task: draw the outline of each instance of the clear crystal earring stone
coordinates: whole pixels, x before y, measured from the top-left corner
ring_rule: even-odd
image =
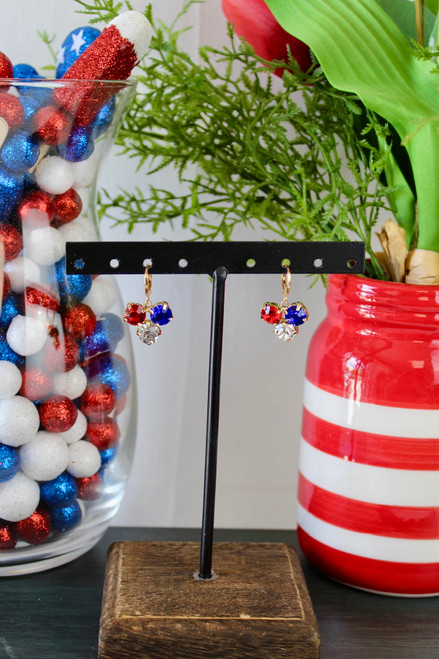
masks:
[[[277,337],[285,342],[291,341],[298,332],[297,327],[291,324],[285,323],[287,322],[283,322],[278,324],[274,328],[274,333]]]
[[[156,342],[161,333],[161,328],[150,320],[146,320],[146,321],[138,325],[137,330],[137,335],[144,344],[150,345]]]

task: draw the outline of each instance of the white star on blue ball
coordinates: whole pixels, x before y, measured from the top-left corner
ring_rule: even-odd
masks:
[[[97,28],[87,26],[77,28],[68,34],[64,40],[58,52],[57,56],[56,77],[61,78],[72,65],[88,47],[101,33]]]

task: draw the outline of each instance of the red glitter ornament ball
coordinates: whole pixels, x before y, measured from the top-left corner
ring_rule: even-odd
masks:
[[[15,259],[23,248],[23,242],[21,233],[13,226],[8,224],[2,224],[0,227],[0,240],[3,244],[4,248],[5,261],[9,261]],[[0,101],[2,97],[0,94]]]
[[[74,402],[66,396],[60,395],[51,395],[39,405],[39,409],[40,421],[43,428],[49,432],[64,432],[70,429],[74,424],[77,418],[78,411]]]
[[[97,447],[99,451],[108,449],[116,445],[120,437],[120,430],[116,421],[110,417],[106,416],[102,419],[88,421],[86,439]]]
[[[95,329],[96,325],[96,317],[92,309],[87,305],[79,303],[66,311],[62,318],[62,320],[65,331],[70,332],[76,340],[80,340],[92,333]]]
[[[23,106],[19,99],[11,94],[4,94],[0,94],[0,116],[4,118],[8,124],[10,128],[18,128],[23,122],[25,114]]]
[[[11,286],[10,279],[7,273],[3,273],[3,300],[6,298],[9,293],[11,289]]]
[[[41,352],[41,362],[45,370],[51,373],[67,372],[73,369],[78,362],[79,354],[79,349],[75,339],[71,334],[59,332],[57,328],[53,327],[49,329],[49,338],[46,342]]]
[[[77,487],[78,492],[77,494],[78,498],[85,500],[93,500],[99,498],[101,494],[102,488],[102,478],[98,471],[90,477],[79,478],[75,479]]]
[[[10,60],[4,53],[0,52],[0,78],[13,78],[14,75],[12,62]],[[0,87],[0,92],[4,92],[8,90],[9,85],[3,83]]]
[[[55,293],[47,290],[42,287],[28,286],[25,292],[25,301],[27,305],[37,305],[53,311],[57,311],[59,307],[59,301]]]
[[[35,113],[33,121],[36,133],[46,144],[54,146],[65,142],[69,135],[72,124],[72,118],[61,109],[56,106],[50,105],[42,108]]]
[[[2,520],[1,519],[0,526],[0,550],[14,549],[17,541],[17,534],[14,526]]]
[[[18,537],[25,542],[33,545],[37,545],[45,542],[49,535],[51,530],[50,518],[48,512],[42,508],[38,508],[34,513],[28,517],[17,522],[15,526]]]
[[[51,377],[40,368],[36,367],[28,367],[22,374],[22,384],[18,394],[25,397],[32,401],[37,401],[47,397],[53,389],[53,381]]]
[[[63,193],[55,196],[53,201],[55,212],[55,222],[56,226],[60,226],[69,222],[78,217],[82,209],[82,200],[78,193],[72,188]]]
[[[53,202],[51,195],[41,190],[33,190],[24,195],[18,207],[18,215],[23,224],[32,228],[37,228],[46,226],[53,220],[55,213]]]
[[[116,397],[114,392],[108,385],[98,382],[89,383],[79,400],[79,405],[80,409],[88,418],[95,419],[101,418],[110,413],[114,407],[116,402]]]

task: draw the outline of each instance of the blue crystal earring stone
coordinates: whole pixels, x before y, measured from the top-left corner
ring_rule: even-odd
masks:
[[[157,324],[161,326],[168,324],[173,317],[173,314],[167,302],[159,302],[154,305],[151,309],[150,314],[150,318],[152,322]]]
[[[287,307],[285,312],[284,317],[287,323],[297,326],[301,325],[308,319],[309,315],[308,311],[305,306],[302,302],[296,302]]]

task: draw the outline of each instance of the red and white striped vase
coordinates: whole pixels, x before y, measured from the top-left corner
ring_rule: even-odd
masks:
[[[439,595],[439,287],[391,283],[350,275],[332,275],[329,280],[327,298],[328,314],[310,343],[305,384],[298,498],[298,532],[301,548],[311,563],[324,574],[351,586],[384,594],[403,596]]]

